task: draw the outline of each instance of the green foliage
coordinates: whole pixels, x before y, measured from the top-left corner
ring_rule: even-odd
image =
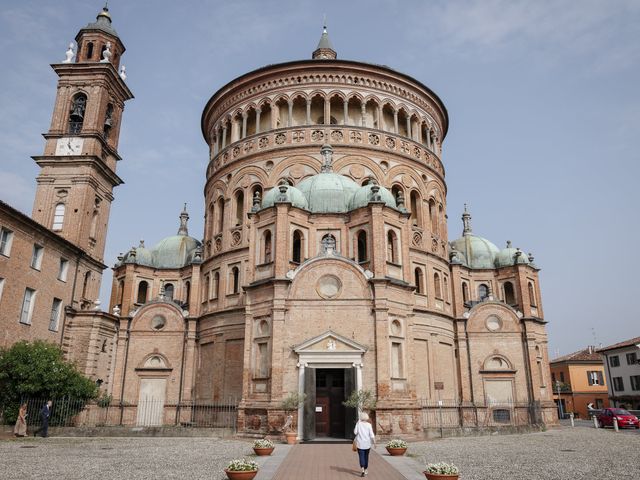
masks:
[[[281,407],[284,411],[288,413],[295,411],[302,405],[306,397],[306,394],[300,394],[297,392],[292,392],[281,402]]]
[[[4,416],[9,421],[17,416],[17,411],[21,400],[28,398],[50,399],[71,398],[79,400],[88,400],[97,396],[98,389],[94,382],[82,375],[73,364],[64,360],[62,351],[58,345],[41,341],[31,342],[21,341],[6,349],[0,349],[0,411],[4,411]]]
[[[344,406],[354,408],[361,410],[370,411],[375,410],[377,402],[373,394],[370,390],[354,390],[346,401],[342,402]]]
[[[104,408],[109,407],[113,399],[112,400],[112,395],[111,395],[104,393],[103,394],[99,399],[98,397],[97,404],[99,407]]]

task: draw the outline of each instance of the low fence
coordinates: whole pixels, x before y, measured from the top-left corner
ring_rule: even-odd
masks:
[[[526,402],[494,402],[483,404],[445,400],[438,401],[428,400],[420,400],[423,429],[483,428],[513,426],[521,426],[542,423],[541,410],[539,405]]]
[[[232,398],[219,402],[184,402],[177,404],[170,404],[155,400],[146,400],[133,404],[106,403],[76,399],[63,398],[53,399],[50,415],[49,426],[56,427],[101,427],[110,426],[155,427],[170,426],[218,428],[229,429],[236,433],[237,417],[237,400]],[[46,399],[26,399],[22,402],[27,404],[27,426],[39,426],[41,422],[40,412],[46,403]]]

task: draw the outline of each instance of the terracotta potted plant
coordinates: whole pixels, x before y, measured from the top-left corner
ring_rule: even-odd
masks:
[[[393,439],[386,444],[386,449],[391,456],[400,456],[404,455],[408,447],[406,441],[399,439]]]
[[[285,421],[283,429],[287,444],[293,444],[297,443],[297,430],[294,425],[293,418],[293,414],[303,403],[306,395],[296,392],[292,392],[281,402],[281,407],[285,412]]]
[[[229,480],[251,480],[258,474],[258,466],[256,462],[244,459],[235,459],[230,462],[225,470],[224,470]]]
[[[459,477],[459,468],[452,464],[442,463],[437,463],[433,464],[426,464],[426,470],[423,472],[428,480],[457,480]]]
[[[270,456],[273,451],[275,447],[274,443],[269,440],[265,439],[260,439],[255,441],[254,440],[253,449],[256,455],[261,456]]]

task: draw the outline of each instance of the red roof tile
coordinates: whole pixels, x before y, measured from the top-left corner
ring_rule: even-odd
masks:
[[[557,358],[550,361],[550,363],[571,362],[590,362],[601,363],[603,362],[602,357],[596,350],[593,346],[590,353],[588,348],[566,355]]]
[[[640,344],[640,337],[636,337],[625,341],[621,342],[602,348],[598,349],[599,352],[632,346],[638,344]]]

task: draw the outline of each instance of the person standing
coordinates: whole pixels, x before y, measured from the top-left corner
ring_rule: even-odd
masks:
[[[363,412],[359,415],[359,420],[354,428],[355,440],[359,458],[359,462],[361,470],[361,478],[368,474],[368,463],[370,451],[372,446],[375,446],[375,436],[371,425],[369,421],[369,417],[367,413]]]
[[[52,403],[49,399],[40,412],[41,423],[41,427],[34,431],[34,438],[38,433],[42,432],[41,435],[44,438],[48,437],[48,425],[51,412]]]
[[[14,429],[14,435],[17,437],[22,437],[26,436],[27,432],[26,415],[27,417],[27,403],[23,403],[19,408],[18,417]]]

